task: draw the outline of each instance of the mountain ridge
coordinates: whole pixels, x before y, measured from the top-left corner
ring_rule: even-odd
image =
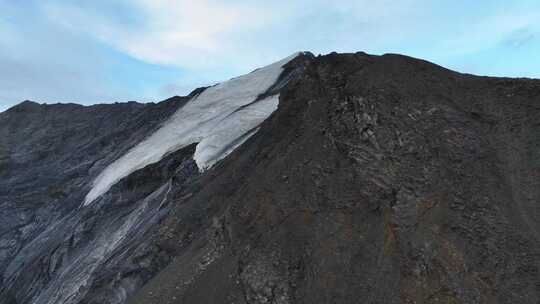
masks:
[[[322,54],[316,55],[308,51],[298,51],[297,54],[301,54],[311,58],[333,55],[357,54],[378,57],[390,57],[394,56],[435,66],[454,73],[458,73],[464,76],[469,76],[493,79],[506,80],[513,80],[536,81],[540,80],[539,78],[529,77],[516,77],[500,76],[482,75],[471,73],[462,72],[445,67],[439,64],[415,57],[398,53],[386,53],[379,55],[368,54],[368,53],[361,51],[354,53],[344,53],[332,52],[326,55]],[[25,100],[6,109],[3,112],[7,111],[12,108],[14,108],[23,104],[35,104],[43,106],[58,105],[79,105],[85,107],[90,107],[98,105],[108,105],[132,103],[143,104],[154,104],[169,101],[178,98],[192,97],[197,94],[203,91],[210,86],[204,86],[202,87],[198,87],[194,89],[187,95],[175,95],[160,101],[142,102],[133,100],[127,101],[122,101],[110,103],[99,103],[87,105],[74,102],[70,102],[64,103],[65,102],[51,103],[47,102],[41,103],[39,101]]]
[[[190,98],[174,98],[168,103],[107,105],[92,107],[57,107],[46,115],[27,113],[23,117],[0,114],[0,218],[2,237],[0,251],[0,303],[355,303],[359,301],[375,303],[535,303],[540,297],[537,251],[540,228],[539,191],[540,80],[480,77],[455,72],[422,60],[399,55],[373,56],[361,52],[304,57],[290,64],[285,83],[273,86],[280,96],[278,108],[258,126],[258,131],[212,168],[200,173],[193,157],[197,143],[165,155],[161,160],[125,176],[89,208],[79,208],[94,176],[154,132]],[[56,232],[42,234],[46,227]]]

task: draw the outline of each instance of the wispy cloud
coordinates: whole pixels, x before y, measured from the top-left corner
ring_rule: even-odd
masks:
[[[64,2],[46,2],[41,6],[48,17],[68,28],[86,33],[119,50],[145,62],[199,69],[243,66],[242,68],[252,67],[265,59],[275,60],[289,53],[304,49],[323,51],[365,48],[375,49],[390,42],[404,40],[397,33],[407,34],[420,29],[418,21],[428,15],[427,6],[421,4],[425,1],[405,0],[397,4],[393,1],[329,1],[325,0],[277,1],[273,2],[237,0],[228,2],[207,0],[196,1],[184,0],[138,0],[130,2],[129,11],[139,16],[137,22],[127,24],[113,14],[102,14],[100,10],[94,10],[78,5],[68,5]],[[98,1],[92,6],[107,6]]]
[[[540,47],[537,37],[540,30],[540,3],[532,0],[500,1],[432,0],[372,1],[299,0],[293,1],[231,0],[227,1],[209,0],[133,0],[74,2],[60,0],[19,2],[0,0],[0,85],[0,96],[11,98],[34,98],[48,101],[74,99],[96,102],[106,99],[133,99],[141,96],[144,100],[164,98],[169,94],[182,94],[199,85],[207,85],[251,70],[300,50],[308,50],[315,53],[360,51],[375,53],[396,52],[424,58],[462,71],[493,75],[526,76],[540,76],[540,63],[535,63]]]
[[[530,28],[524,27],[525,28],[520,28],[512,32],[505,37],[502,41],[502,46],[514,48],[520,48],[525,47],[534,40],[538,37],[539,31],[536,31]]]
[[[239,3],[228,3],[204,0],[199,1],[141,0],[132,1],[130,9],[140,16],[137,23],[127,24],[116,18],[114,14],[107,16],[102,15],[99,11],[92,11],[78,5],[66,5],[65,3],[49,2],[43,4],[43,10],[51,20],[56,20],[66,27],[86,33],[137,59],[156,64],[173,65],[188,68],[203,68],[224,65],[221,61],[224,55],[239,51],[238,46],[232,43],[231,36],[240,35],[245,31],[253,31],[266,25],[270,16],[260,7],[251,5],[247,2]]]

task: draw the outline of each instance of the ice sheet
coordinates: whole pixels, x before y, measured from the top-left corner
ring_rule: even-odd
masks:
[[[230,153],[256,131],[256,127],[277,109],[279,97],[276,95],[254,102],[260,94],[265,93],[278,79],[283,70],[283,66],[299,54],[296,53],[280,61],[242,76],[230,80],[209,88],[191,100],[176,112],[161,128],[104,169],[93,182],[92,188],[86,197],[84,205],[87,205],[106,192],[116,183],[124,177],[135,171],[158,161],[168,153],[175,151],[193,143],[198,143],[194,157],[200,170],[206,170]]]

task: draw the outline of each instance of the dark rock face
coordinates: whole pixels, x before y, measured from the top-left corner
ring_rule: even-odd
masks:
[[[477,77],[453,72],[420,60],[397,55],[372,56],[360,53],[313,57],[306,54],[289,63],[286,72],[268,94],[280,92],[280,107],[249,140],[210,170],[200,175],[192,157],[194,144],[124,178],[88,208],[79,208],[92,180],[102,169],[145,137],[186,100],[179,98],[153,105],[129,104],[87,107],[73,105],[43,106],[27,102],[0,114],[0,268],[2,275],[0,303],[360,303],[537,303],[540,299],[540,123],[540,80]]]
[[[131,299],[131,303],[512,303],[537,303],[540,298],[539,249],[538,237],[540,218],[538,211],[540,151],[540,82],[536,80],[496,79],[462,75],[419,60],[396,55],[374,56],[359,54],[336,54],[315,58],[300,78],[288,85],[281,94],[279,109],[246,144],[201,178],[193,195],[187,200],[175,205],[171,214],[163,223],[159,244],[176,244],[176,258]]]

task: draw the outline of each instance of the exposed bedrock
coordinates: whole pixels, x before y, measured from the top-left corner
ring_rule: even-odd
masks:
[[[291,83],[281,92],[279,108],[250,140],[200,179],[198,189],[187,202],[176,206],[162,226],[161,244],[185,244],[185,235],[190,235],[189,245],[182,245],[173,261],[131,298],[130,303],[508,303],[537,303],[540,297],[538,225],[540,146],[540,81],[477,77],[453,72],[423,61],[397,55],[372,56],[358,53],[316,57],[299,79]]]

